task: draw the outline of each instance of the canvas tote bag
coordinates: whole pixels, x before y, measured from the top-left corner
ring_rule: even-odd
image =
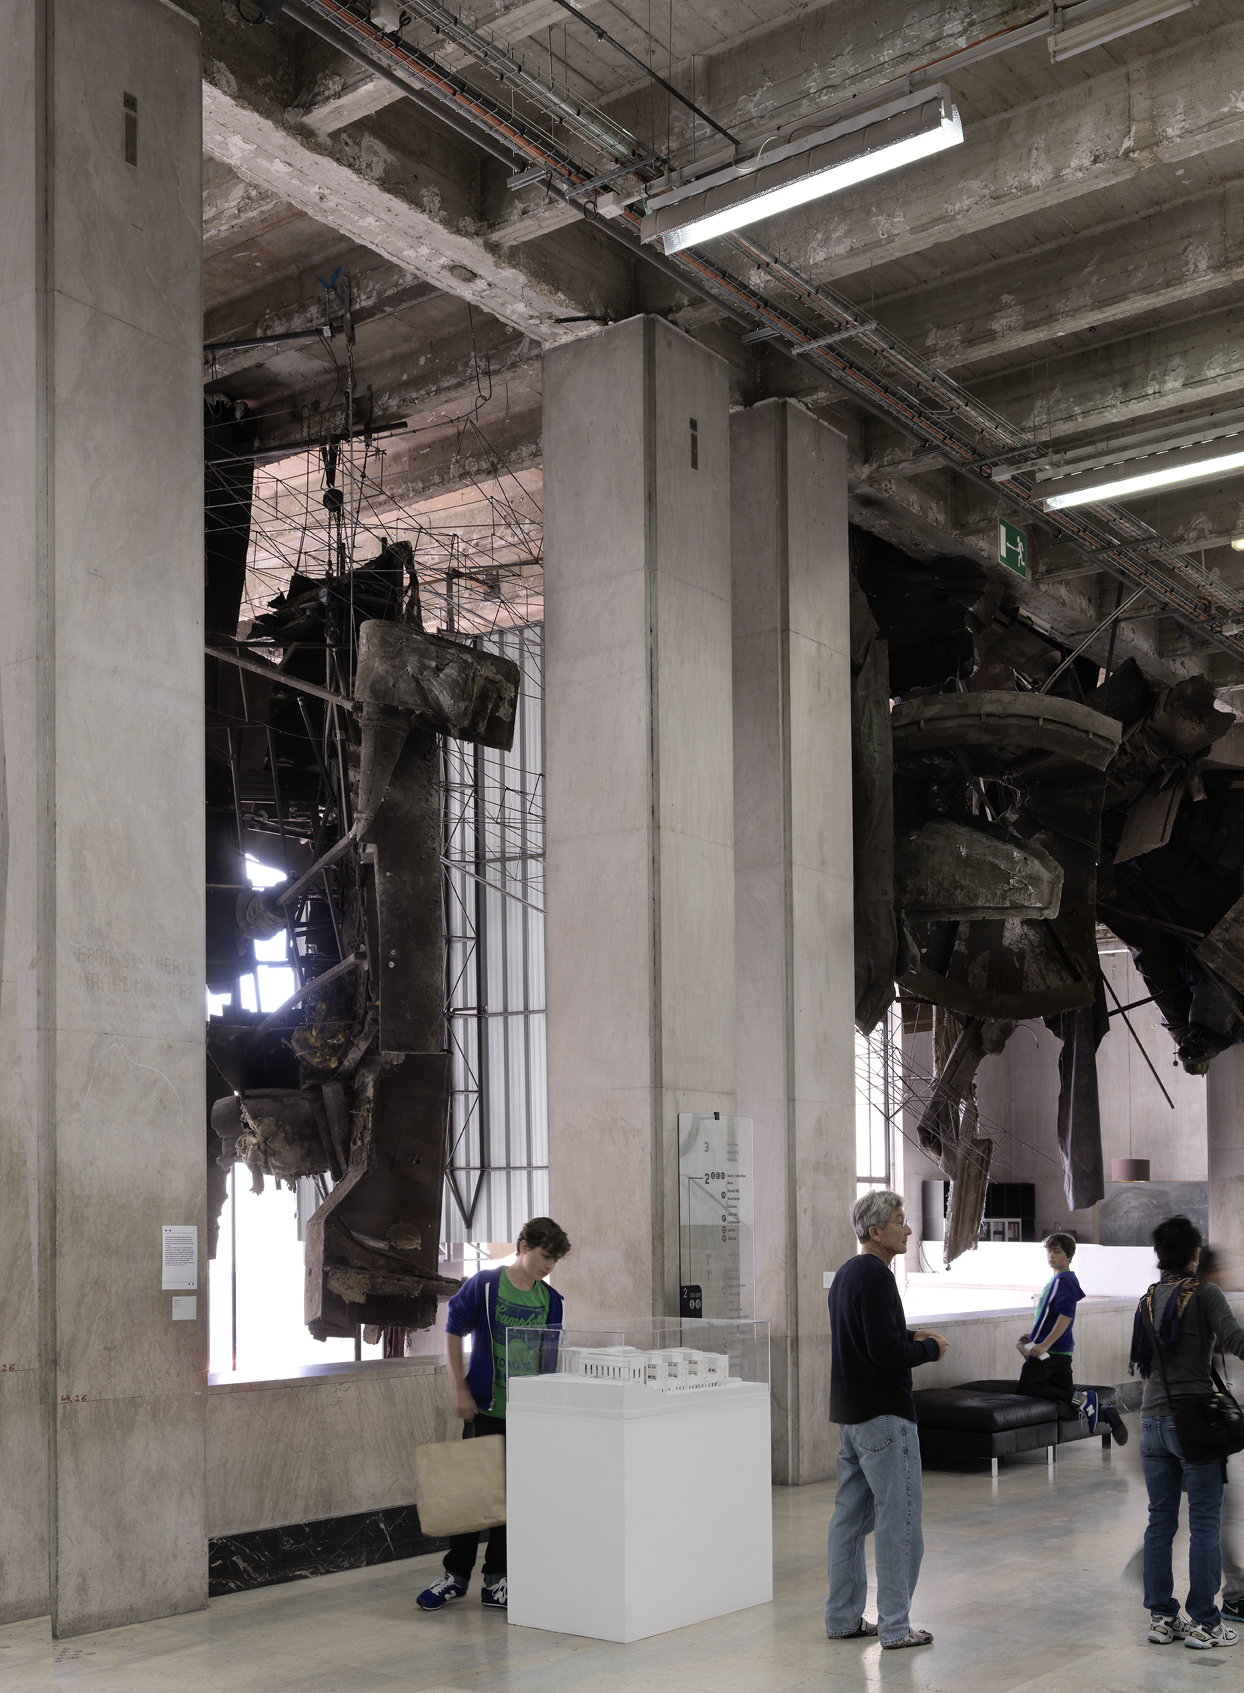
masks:
[[[418,1446],[415,1453],[415,1492],[421,1532],[434,1537],[443,1537],[501,1526],[506,1521],[506,1497],[505,1440],[503,1436],[482,1436]]]

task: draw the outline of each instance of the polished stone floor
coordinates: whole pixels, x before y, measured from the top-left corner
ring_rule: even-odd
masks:
[[[76,1693],[532,1693],[842,1693],[857,1689],[928,1689],[935,1693],[993,1693],[1058,1686],[1079,1693],[1197,1693],[1244,1684],[1244,1650],[1204,1652],[1148,1645],[1135,1557],[1144,1528],[1144,1489],[1137,1460],[1138,1428],[1129,1446],[1104,1457],[1095,1441],[1064,1448],[1051,1480],[1043,1456],[1005,1464],[996,1488],[984,1471],[926,1471],[926,1558],[912,1619],[936,1634],[932,1648],[883,1653],[876,1643],[826,1641],[824,1543],[833,1485],[774,1490],[775,1601],[771,1604],[624,1647],[508,1626],[502,1615],[481,1612],[475,1593],[441,1614],[422,1615],[412,1596],[439,1568],[435,1557],[345,1573],[213,1600],[206,1612],[49,1643],[46,1622],[0,1629],[0,1685],[6,1693],[42,1693],[54,1684]],[[1186,1570],[1186,1537],[1175,1551]]]

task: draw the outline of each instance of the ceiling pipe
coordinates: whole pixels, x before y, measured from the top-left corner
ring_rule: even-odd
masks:
[[[879,358],[938,401],[939,418],[885,374],[868,369],[693,248],[665,260],[638,245],[639,217],[625,211],[621,217],[594,220],[595,226],[746,325],[772,324],[791,342],[781,350],[815,368],[862,406],[945,454],[947,464],[1029,522],[1039,522],[1101,569],[1146,589],[1169,611],[1237,660],[1244,660],[1244,638],[1225,630],[1244,621],[1244,598],[1197,566],[1134,515],[1118,507],[1096,506],[1086,514],[1046,511],[1015,472],[995,478],[981,459],[1032,447],[1017,430],[874,324],[866,326],[850,308],[741,235],[728,237],[730,245],[771,272],[820,314],[834,316]],[[284,0],[290,14],[500,160],[550,164],[549,188],[564,200],[589,174],[512,114],[487,111],[489,101],[458,83],[433,61],[380,38],[363,43],[321,21],[324,13],[359,24],[338,0]],[[378,53],[394,59],[400,50],[406,78],[377,63]],[[971,442],[941,418],[955,418],[978,438]],[[981,434],[993,436],[993,452],[982,454]],[[446,102],[471,106],[469,122]],[[1230,617],[1215,617],[1215,602],[1225,606]]]
[[[306,0],[285,0],[285,11],[313,33],[372,72],[419,107],[513,170],[516,161],[529,165],[529,154],[507,140],[503,142],[480,124],[461,117],[449,105],[406,77],[383,65],[356,40],[323,20]],[[724,306],[719,293],[688,276],[685,267],[641,247],[637,234],[618,221],[593,217],[589,206],[575,206],[597,230],[695,293],[698,297],[723,309],[728,318],[746,327],[751,325],[752,315],[735,307]],[[554,152],[549,152],[549,190],[573,206],[573,194],[591,179],[576,169],[573,178],[564,184],[553,168],[564,171],[566,167]]]

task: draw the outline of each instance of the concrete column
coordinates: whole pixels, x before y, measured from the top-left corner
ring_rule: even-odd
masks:
[[[734,1110],[734,1010],[728,383],[725,362],[659,319],[637,318],[549,353],[544,376],[549,1143],[551,1210],[578,1246],[556,1277],[567,1297],[569,1322],[677,1313],[677,1112]]]
[[[4,1479],[0,1486],[0,1625],[48,1613],[47,1506],[45,1463],[45,1423],[39,1371],[31,1224],[32,1206],[27,1174],[11,901],[4,915],[0,980],[0,1453],[4,1453]],[[7,855],[7,817],[0,816],[0,875]]]
[[[1206,1078],[1206,1106],[1208,1143],[1209,1230],[1211,1243],[1225,1252],[1227,1260],[1225,1286],[1233,1290],[1244,1290],[1244,1047],[1235,1045],[1212,1059]]]
[[[161,1225],[196,1224],[202,1254],[204,1215],[204,1013],[201,293],[201,72],[197,23],[164,0],[0,0],[0,304],[7,330],[0,342],[0,681],[9,839],[9,905],[0,1014],[6,1077],[18,1047],[26,1161],[33,1201],[33,1300],[3,1298],[24,1380],[15,1402],[19,1450],[43,1452],[42,1465],[5,1457],[5,1514],[16,1485],[22,1522],[31,1524],[26,1602],[62,1636],[201,1607],[206,1603],[205,1467],[206,1280],[200,1271],[197,1320],[173,1322],[172,1295],[161,1292]],[[39,1574],[38,1515],[47,1525],[47,1557]],[[0,1097],[11,1162],[13,1104]]]
[[[828,1311],[822,1277],[856,1250],[848,1213],[855,1196],[854,979],[846,444],[842,436],[790,401],[765,401],[731,419],[731,520],[733,559],[733,672],[738,1112],[755,1120],[757,1313],[772,1320],[774,1479],[793,1485],[827,1478],[837,1455],[836,1432],[828,1420],[830,1362]]]

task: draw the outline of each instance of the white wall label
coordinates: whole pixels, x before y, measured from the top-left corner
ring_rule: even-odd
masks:
[[[174,1296],[172,1300],[172,1320],[176,1321],[183,1320],[195,1321],[197,1316],[197,1298],[193,1296]]]
[[[197,1225],[163,1225],[162,1230],[162,1291],[197,1290]]]

